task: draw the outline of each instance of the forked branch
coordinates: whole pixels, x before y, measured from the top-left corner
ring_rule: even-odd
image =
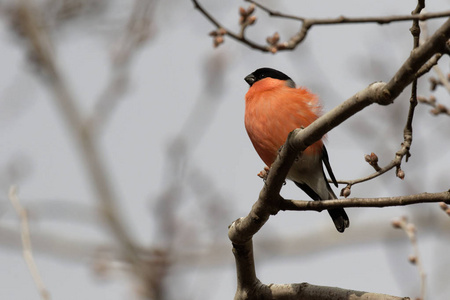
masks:
[[[271,43],[271,36],[268,37],[267,44],[263,44],[253,41],[246,36],[244,31],[249,24],[242,25],[240,32],[234,32],[222,24],[196,0],[192,0],[194,7],[200,11],[216,28],[219,31],[233,39],[254,49],[264,52],[270,52],[275,53],[279,51],[293,50],[304,41],[309,31],[313,26],[324,25],[330,25],[351,24],[358,23],[362,24],[367,23],[385,24],[395,22],[418,20],[422,21],[435,18],[450,17],[450,10],[430,13],[407,15],[372,17],[351,17],[341,16],[333,18],[307,18],[274,11],[256,1],[250,0],[245,0],[269,14],[270,16],[283,18],[301,22],[302,24],[298,32],[285,41],[281,42]],[[256,22],[256,17],[252,23]],[[221,44],[223,41],[221,36],[221,38]]]
[[[288,172],[297,155],[318,140],[329,131],[366,107],[375,103],[386,105],[393,103],[398,96],[415,78],[416,73],[437,53],[442,53],[446,51],[446,44],[450,36],[450,18],[440,27],[427,43],[415,48],[407,59],[388,83],[378,82],[367,87],[315,121],[304,129],[295,129],[288,137],[271,168],[258,199],[247,216],[239,219],[232,223],[229,229],[229,237],[233,244],[233,252],[235,256],[238,275],[238,288],[234,299],[298,299],[301,284],[279,285],[266,285],[260,282],[256,275],[253,257],[252,238],[266,222],[272,214],[276,214],[286,203],[279,193]],[[394,199],[374,199],[372,204],[395,205],[405,205],[419,202],[430,196],[435,197],[436,202],[449,202],[449,192],[437,194],[424,194]],[[365,206],[366,199],[358,199],[338,200],[344,201],[348,204]],[[374,294],[372,298],[365,297],[365,299],[402,299],[397,297]],[[325,205],[336,205],[333,207],[342,207],[346,203],[340,203],[324,201]],[[313,299],[330,299],[329,293],[322,298],[318,296]],[[353,291],[346,291],[346,297]],[[314,201],[307,205],[315,206]],[[340,299],[336,295],[333,299]]]

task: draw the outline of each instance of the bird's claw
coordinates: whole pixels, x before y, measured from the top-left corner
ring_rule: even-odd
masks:
[[[264,180],[265,181],[266,181],[269,173],[270,168],[267,166],[265,166],[263,170],[258,173],[257,176],[258,176]]]

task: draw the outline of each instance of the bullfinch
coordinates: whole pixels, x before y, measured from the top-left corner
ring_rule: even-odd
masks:
[[[316,96],[303,88],[297,88],[293,80],[282,72],[269,68],[260,68],[244,78],[250,87],[245,97],[245,124],[246,130],[253,145],[260,157],[269,168],[274,161],[279,149],[285,142],[289,133],[294,129],[307,126],[317,119],[321,113],[321,106]],[[329,162],[328,154],[323,142],[319,140],[305,149],[294,162],[287,176],[291,180],[310,197],[315,200],[337,199],[328,182],[323,169],[324,164],[332,181],[337,187],[337,183]],[[349,219],[343,208],[328,210],[337,230],[342,233],[349,225]]]

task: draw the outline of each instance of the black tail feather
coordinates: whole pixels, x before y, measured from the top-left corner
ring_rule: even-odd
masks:
[[[349,227],[350,223],[348,216],[343,208],[332,209],[328,210],[329,213],[334,223],[337,230],[342,233],[345,229]],[[293,181],[300,188],[314,200],[317,201],[323,200],[312,188],[305,184]],[[327,183],[330,195],[330,199],[337,199],[331,188]]]
[[[350,223],[349,219],[344,209],[342,208],[338,208],[334,209],[329,209],[328,211],[334,223],[337,230],[342,233],[345,229],[349,227]]]

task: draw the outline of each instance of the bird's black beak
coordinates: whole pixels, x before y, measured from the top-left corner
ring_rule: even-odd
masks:
[[[256,79],[255,75],[251,74],[249,74],[249,75],[245,77],[245,81],[251,86],[255,83]]]

